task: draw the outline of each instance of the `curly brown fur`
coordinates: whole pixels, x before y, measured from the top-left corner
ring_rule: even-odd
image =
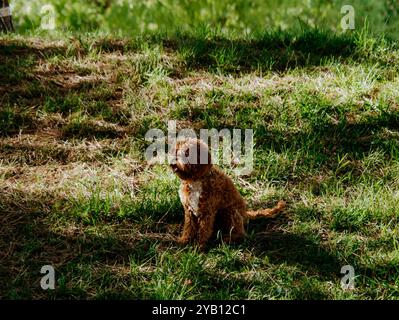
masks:
[[[245,236],[245,223],[247,219],[252,219],[264,217],[273,217],[285,208],[285,202],[280,200],[275,208],[256,211],[248,211],[246,203],[234,185],[231,179],[222,171],[211,163],[211,159],[208,147],[203,141],[196,139],[189,139],[177,142],[172,152],[173,158],[176,162],[171,164],[171,168],[182,181],[179,193],[184,209],[185,213],[183,232],[178,241],[182,244],[186,244],[192,241],[197,241],[201,249],[203,249],[213,233],[216,219],[224,233],[228,234],[223,238],[228,243],[240,240]]]

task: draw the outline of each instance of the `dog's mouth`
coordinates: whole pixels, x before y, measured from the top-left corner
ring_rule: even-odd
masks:
[[[187,172],[185,171],[185,167],[178,164],[172,164],[170,165],[173,172],[175,174],[180,178],[184,180],[190,177],[191,175]]]

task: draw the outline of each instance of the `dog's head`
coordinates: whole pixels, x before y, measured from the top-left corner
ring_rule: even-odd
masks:
[[[174,173],[180,178],[184,180],[194,180],[202,177],[212,168],[211,157],[208,146],[201,140],[193,138],[177,141],[171,153],[170,165]]]

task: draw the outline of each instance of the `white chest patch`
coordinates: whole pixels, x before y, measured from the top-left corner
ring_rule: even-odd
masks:
[[[182,183],[182,185],[179,191],[179,195],[182,203],[187,205],[192,214],[193,214],[198,217],[199,202],[202,190],[202,186],[200,181],[196,181],[198,182],[193,182],[188,185],[189,192],[188,196],[183,190],[184,187]]]

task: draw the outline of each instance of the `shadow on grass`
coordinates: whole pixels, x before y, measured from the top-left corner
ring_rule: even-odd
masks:
[[[0,221],[2,227],[0,231],[0,258],[2,262],[0,269],[0,296],[4,298],[26,299],[67,298],[121,298],[150,298],[154,293],[145,288],[142,275],[136,280],[131,268],[131,261],[139,265],[144,263],[153,267],[160,267],[157,262],[163,252],[177,249],[170,235],[178,233],[177,229],[172,230],[161,225],[150,232],[146,230],[142,237],[136,237],[134,231],[138,226],[127,221],[114,225],[116,229],[109,233],[95,230],[92,226],[85,226],[79,223],[64,227],[60,233],[51,228],[55,223],[53,214],[54,198],[40,199],[33,194],[25,194],[25,199],[17,202],[10,194],[3,190],[0,205],[1,216]],[[244,298],[252,286],[261,284],[248,279],[222,278],[217,274],[201,269],[200,274],[193,274],[204,287],[196,289],[202,297],[217,298],[229,298],[231,294],[236,294],[236,298]],[[57,278],[57,291],[45,291],[40,288],[40,270],[43,265],[51,265],[55,267]],[[283,262],[290,257],[282,256],[278,261],[269,242],[267,250],[263,253],[271,257],[273,263]],[[324,299],[324,294],[315,288],[306,288],[306,296]],[[272,237],[273,244],[279,248],[291,242],[283,243]],[[257,250],[261,250],[264,241],[256,241]],[[57,221],[64,218],[56,216]],[[149,272],[148,277],[154,277]]]
[[[363,119],[356,122],[348,122],[344,117],[337,123],[326,122],[320,123],[311,123],[309,128],[295,133],[288,130],[280,130],[268,129],[265,125],[255,129],[255,134],[257,142],[257,152],[267,152],[271,149],[278,153],[284,152],[288,151],[292,153],[299,152],[304,154],[302,161],[304,165],[316,167],[322,172],[324,168],[331,170],[337,170],[336,175],[343,174],[351,171],[354,176],[362,174],[361,167],[357,167],[357,161],[361,160],[376,151],[383,152],[384,156],[391,159],[396,158],[399,154],[399,139],[396,133],[399,129],[399,111],[387,111],[376,115],[364,117]],[[351,162],[344,168],[340,168],[340,160],[344,157]]]
[[[259,256],[267,256],[272,264],[286,263],[290,265],[299,266],[301,270],[309,272],[312,275],[320,276],[327,279],[334,280],[338,279],[340,270],[345,263],[339,260],[336,253],[332,252],[326,248],[317,240],[311,236],[299,235],[274,231],[256,235],[254,246],[255,253]]]
[[[74,224],[62,228],[62,232],[55,231],[51,226],[63,217],[50,214],[54,199],[40,199],[31,194],[24,200],[16,202],[9,193],[6,198],[3,191],[0,203],[1,216],[0,243],[0,297],[18,299],[40,299],[57,298],[80,299],[90,298],[105,299],[144,299],[154,297],[163,292],[152,292],[156,287],[147,288],[144,279],[151,281],[159,281],[158,276],[168,282],[168,268],[186,268],[175,261],[171,265],[162,262],[162,254],[169,251],[174,261],[173,252],[177,248],[170,235],[177,235],[178,231],[162,226],[150,231],[143,225],[146,230],[139,238],[134,235],[134,229],[140,227],[127,221],[114,225],[116,229],[109,232],[94,229],[90,226]],[[259,257],[267,257],[271,264],[288,264],[297,268],[296,274],[304,272],[311,277],[315,277],[319,281],[313,282],[299,276],[298,281],[298,288],[292,288],[291,296],[300,299],[325,299],[331,297],[320,285],[320,280],[336,282],[340,279],[340,269],[345,263],[338,258],[338,253],[327,249],[315,235],[300,235],[280,232],[276,227],[285,221],[276,220],[260,222],[249,227],[257,234],[240,246],[250,247],[253,254]],[[266,289],[267,284],[255,279],[234,276],[234,272],[228,277],[202,268],[202,264],[194,264],[198,268],[188,273],[199,284],[195,289],[201,298],[218,299],[246,299],[248,294],[254,286]],[[366,269],[356,265],[355,259],[353,263],[357,274],[377,280],[386,278],[395,279],[397,266],[378,266]],[[57,277],[56,291],[45,291],[40,288],[40,270],[43,265],[54,265]],[[236,266],[228,266],[229,271],[242,270],[246,263],[240,260]],[[135,265],[147,266],[151,269],[142,272],[138,268],[135,272],[131,262]],[[274,286],[275,291],[268,293],[277,297],[284,293],[278,292],[278,287]],[[161,274],[153,274],[159,266],[163,270]],[[177,271],[173,270],[174,276],[178,276]]]
[[[0,39],[0,59],[2,63],[0,67],[0,92],[2,108],[0,110],[0,136],[12,136],[17,134],[22,130],[26,132],[34,131],[53,124],[40,120],[37,114],[43,112],[50,114],[56,113],[65,118],[74,113],[100,118],[111,124],[109,126],[99,125],[82,121],[76,121],[65,128],[65,138],[86,136],[90,138],[116,138],[124,135],[123,128],[117,128],[117,124],[126,125],[126,115],[113,105],[121,98],[121,90],[117,88],[106,80],[91,76],[91,72],[85,69],[72,70],[68,67],[62,67],[54,63],[49,71],[37,70],[37,66],[44,63],[50,59],[57,58],[64,59],[70,56],[78,56],[88,53],[77,48],[68,52],[65,46],[42,46],[36,43],[30,43],[24,44],[17,41],[3,43]],[[62,127],[65,121],[52,120],[56,126]]]
[[[223,73],[244,73],[256,71],[272,71],[283,72],[290,69],[321,66],[332,59],[342,61],[351,58],[356,60],[360,58],[356,53],[357,44],[354,36],[336,35],[329,32],[314,30],[308,30],[297,35],[286,32],[265,33],[256,39],[227,39],[222,37],[190,36],[183,36],[179,39],[164,41],[165,46],[177,51],[181,54],[190,70],[200,70],[215,71]]]
[[[3,198],[0,203],[1,218],[0,245],[0,297],[5,298],[19,299],[76,298],[87,298],[95,286],[108,286],[114,290],[107,295],[120,298],[127,297],[130,278],[130,262],[132,258],[137,262],[147,262],[154,258],[154,253],[157,245],[166,246],[171,244],[170,238],[154,233],[150,236],[137,238],[133,234],[135,226],[128,223],[116,234],[101,235],[95,232],[91,233],[81,225],[59,233],[50,230],[51,220],[47,212],[52,205],[52,200],[35,199],[33,193],[29,199],[15,203],[12,199],[8,201]],[[43,265],[51,265],[55,268],[57,275],[57,288],[54,292],[41,290],[40,283],[41,276],[40,271]],[[114,274],[122,283],[115,284],[112,279]],[[141,298],[132,296],[131,290],[128,298]],[[83,286],[78,285],[83,279]]]

